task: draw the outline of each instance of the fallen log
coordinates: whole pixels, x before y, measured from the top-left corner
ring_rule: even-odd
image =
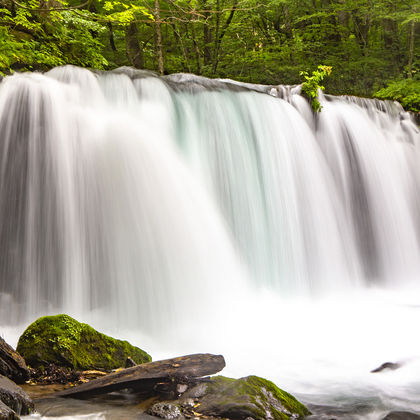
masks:
[[[118,371],[75,387],[56,393],[54,396],[78,398],[87,398],[94,395],[104,394],[110,392],[128,388],[136,390],[138,392],[156,392],[156,387],[161,384],[173,384],[184,383],[191,379],[198,378],[214,374],[222,370],[225,366],[225,361],[222,355],[200,354],[194,354],[175,358],[153,362],[146,363],[136,366]]]

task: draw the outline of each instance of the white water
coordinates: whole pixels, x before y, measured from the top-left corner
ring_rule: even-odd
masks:
[[[212,81],[182,74],[161,79],[130,70],[99,75],[67,66],[47,73],[18,75],[6,78],[0,85],[0,326],[0,332],[14,345],[24,325],[43,314],[65,312],[148,349],[155,358],[199,351],[223,353],[227,359],[227,374],[238,376],[254,373],[268,377],[308,402],[339,406],[367,402],[371,408],[359,418],[380,419],[391,407],[420,411],[420,337],[417,332],[420,312],[420,185],[419,130],[398,105],[351,98],[322,98],[323,110],[315,120],[298,90]],[[387,361],[407,361],[400,370],[371,375],[370,370]],[[288,101],[275,97],[281,91]]]

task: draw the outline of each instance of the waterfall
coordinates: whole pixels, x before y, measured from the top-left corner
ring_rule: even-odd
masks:
[[[64,312],[144,347],[157,358],[201,351],[223,352],[232,376],[254,373],[271,378],[306,401],[336,405],[351,400],[376,407],[374,416],[362,413],[360,418],[381,419],[388,409],[409,407],[420,412],[418,377],[420,339],[413,333],[417,328],[420,281],[420,131],[410,116],[396,103],[357,98],[320,95],[321,113],[314,115],[298,87],[254,85],[182,74],[159,77],[150,72],[124,68],[109,72],[95,72],[66,65],[44,74],[28,73],[5,77],[0,83],[0,334],[18,331],[38,316]],[[387,360],[411,362],[391,376],[373,376],[368,372]]]
[[[183,321],[202,306],[203,296],[211,302],[213,296],[228,294],[241,277],[242,268],[228,232],[216,206],[185,165],[172,138],[172,109],[170,103],[161,102],[164,98],[146,94],[159,88],[171,96],[161,82],[153,79],[144,87],[142,81],[133,81],[126,76],[105,75],[101,80],[88,71],[69,67],[53,70],[47,75],[27,74],[13,76],[2,82],[0,95],[1,135],[0,233],[2,254],[0,279],[2,323],[26,321],[40,314],[64,311],[80,317],[88,311],[101,311],[110,322],[119,325],[134,325],[153,330],[175,322]],[[137,89],[146,92],[142,100],[137,95]]]
[[[360,98],[321,96],[322,112],[314,116],[297,88],[248,85],[226,80],[211,80],[183,74],[159,78],[151,73],[125,69],[100,74],[66,65],[42,75],[26,73],[6,77],[0,84],[0,286],[1,320],[5,323],[27,320],[44,313],[67,311],[75,315],[101,310],[111,320],[152,329],[187,319],[192,312],[201,312],[221,296],[228,296],[240,288],[267,289],[282,296],[316,295],[370,286],[401,287],[417,282],[420,274],[420,200],[419,129],[399,105]]]

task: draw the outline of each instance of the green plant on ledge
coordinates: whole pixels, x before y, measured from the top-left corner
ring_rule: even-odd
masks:
[[[322,107],[318,99],[318,90],[324,90],[325,88],[321,84],[325,76],[331,75],[332,70],[332,66],[319,65],[317,70],[313,71],[311,76],[305,71],[301,71],[300,75],[304,77],[306,80],[302,85],[302,91],[308,98],[310,102],[312,109],[316,112],[321,112]]]
[[[392,81],[385,87],[374,93],[374,97],[384,100],[394,100],[398,101],[402,105],[405,110],[410,111],[416,113],[420,113],[420,79],[409,78],[411,79],[405,79]]]

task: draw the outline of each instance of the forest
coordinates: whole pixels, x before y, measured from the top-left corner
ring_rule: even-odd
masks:
[[[312,71],[320,64],[333,68],[332,73],[325,81],[326,91],[333,94],[348,94],[399,100],[406,109],[416,112],[420,111],[420,7],[417,0],[126,0],[0,0],[0,71],[3,75],[18,71],[42,71],[58,65],[69,64],[102,70],[107,70],[122,66],[132,66],[164,74],[187,72],[210,77],[229,78],[252,83],[275,84],[297,84],[302,82],[301,72]]]

